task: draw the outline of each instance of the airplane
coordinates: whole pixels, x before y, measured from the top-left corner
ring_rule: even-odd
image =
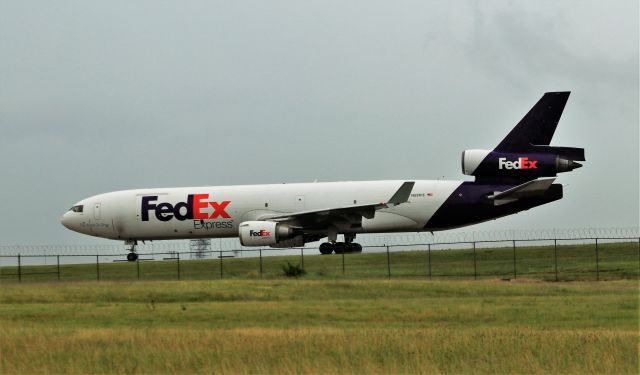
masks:
[[[354,241],[357,234],[376,233],[437,231],[461,227],[499,218],[561,199],[563,195],[562,185],[554,183],[558,173],[567,172],[582,166],[578,161],[585,161],[583,148],[549,146],[569,96],[571,92],[547,92],[493,150],[467,150],[462,153],[462,174],[475,177],[473,181],[419,180],[400,180],[193,187],[125,190],[96,195],[77,202],[60,219],[65,228],[87,235],[122,241],[129,247],[128,261],[137,261],[136,247],[139,241],[205,238],[238,238],[243,246],[268,246],[276,248],[298,247],[327,238],[319,247],[320,254],[361,252],[363,247]],[[343,235],[344,241],[338,243],[338,235]]]

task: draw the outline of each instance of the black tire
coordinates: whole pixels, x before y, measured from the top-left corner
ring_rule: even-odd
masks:
[[[321,254],[325,255],[329,255],[333,253],[334,247],[332,243],[325,242],[327,243],[323,243],[319,246],[319,250]]]
[[[336,254],[341,254],[349,252],[349,245],[345,243],[335,243],[334,246],[334,250]]]
[[[127,260],[131,262],[134,262],[138,260],[138,255],[135,253],[131,253],[127,254]]]
[[[343,245],[345,249],[344,251],[346,254],[353,253],[355,250],[355,246],[354,248],[353,243],[346,243]]]
[[[362,246],[360,246],[360,244],[353,242],[351,243],[345,244],[347,248],[345,252],[348,253],[361,253],[362,251]]]

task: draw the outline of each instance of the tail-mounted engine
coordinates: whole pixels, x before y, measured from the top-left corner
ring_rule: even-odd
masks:
[[[462,170],[464,174],[475,176],[477,181],[518,183],[543,177],[553,177],[562,172],[567,172],[582,166],[578,161],[585,161],[583,148],[549,146],[571,92],[547,92],[493,150],[465,150],[462,155]]]
[[[578,148],[543,146],[532,146],[529,150],[522,152],[508,152],[484,150],[465,150],[462,154],[462,172],[467,175],[482,177],[527,178],[550,177],[555,176],[559,173],[567,172],[583,166],[575,160],[584,161],[584,150]]]

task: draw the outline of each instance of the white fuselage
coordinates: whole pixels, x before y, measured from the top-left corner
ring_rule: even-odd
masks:
[[[82,207],[80,212],[69,211],[63,215],[61,222],[68,228],[84,234],[111,239],[134,240],[153,240],[197,238],[237,237],[240,223],[253,220],[268,214],[283,214],[350,206],[361,204],[385,203],[398,189],[404,181],[400,180],[379,181],[281,184],[144,189],[120,191],[97,195],[78,202],[75,207]],[[341,232],[367,233],[423,231],[427,222],[435,212],[462,182],[452,181],[418,180],[415,184],[408,201],[399,205],[378,210],[372,219],[362,218],[362,227]],[[193,218],[185,219],[188,208],[186,203],[189,195],[195,195],[197,208]],[[155,200],[143,202],[143,197],[158,196]],[[145,205],[154,205],[155,210],[144,210]]]

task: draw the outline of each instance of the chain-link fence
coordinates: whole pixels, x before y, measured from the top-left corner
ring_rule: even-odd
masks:
[[[468,232],[454,231],[389,234],[376,234],[358,235],[357,241],[365,247],[396,246],[411,244],[450,244],[492,241],[533,241],[547,239],[586,241],[596,238],[632,239],[640,237],[640,227],[629,227],[615,228],[584,228],[562,229],[511,230],[489,231],[474,231]],[[0,246],[0,256],[7,255],[63,255],[66,260],[68,256],[80,256],[74,261],[80,262],[88,255],[94,255],[120,256],[125,250],[123,243],[115,241],[109,244],[93,245],[8,245]],[[158,254],[195,252],[199,250],[207,250],[199,246],[196,250],[189,241],[174,240],[154,242],[139,243],[138,250],[142,253]],[[209,251],[232,253],[235,257],[254,256],[255,247],[242,247],[237,238],[221,238],[209,240]],[[279,249],[273,254],[270,248],[266,246],[267,254],[282,255],[298,254],[298,250]],[[317,248],[317,242],[304,247],[310,250]]]
[[[455,278],[466,279],[499,278],[504,279],[533,278],[547,280],[604,280],[630,278],[638,280],[640,273],[640,239],[637,228],[525,232],[519,231],[459,233],[427,237],[431,241],[411,242],[425,238],[423,234],[368,237],[362,252],[321,256],[316,246],[283,250],[268,248],[225,248],[227,242],[213,240],[206,249],[200,243],[196,249],[184,242],[146,244],[139,247],[139,261],[127,262],[123,246],[16,246],[0,248],[0,282],[46,281],[61,280],[139,280],[261,278],[286,277],[292,267],[308,278]],[[580,234],[600,234],[604,236],[581,237]],[[436,241],[447,237],[459,241]],[[544,234],[556,234],[547,238]]]

